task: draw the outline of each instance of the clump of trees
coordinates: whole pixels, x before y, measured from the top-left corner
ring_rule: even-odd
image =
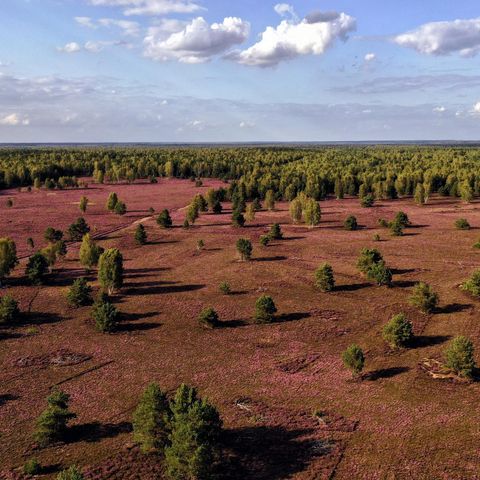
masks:
[[[393,348],[399,348],[406,347],[413,338],[413,325],[407,318],[405,314],[401,313],[394,316],[385,326],[383,330],[383,339]]]
[[[67,432],[68,422],[77,416],[69,411],[69,402],[70,396],[66,393],[60,390],[54,390],[47,398],[47,407],[38,418],[36,424],[35,439],[39,445],[43,447],[47,445],[65,440]]]
[[[474,356],[474,347],[472,341],[468,338],[464,336],[458,336],[453,339],[444,352],[445,362],[446,366],[452,370],[458,375],[462,377],[469,378],[473,377],[474,370],[476,367]]]
[[[357,267],[362,273],[366,275],[368,279],[373,280],[380,286],[384,285],[389,286],[392,284],[392,271],[387,267],[382,255],[377,249],[362,248],[357,264]]]
[[[313,198],[308,197],[303,191],[302,193],[292,200],[289,207],[290,215],[292,219],[293,223],[299,223],[303,220],[308,226],[313,227],[319,225],[321,220],[321,209],[319,203]]]
[[[342,354],[342,359],[345,366],[347,368],[352,372],[352,376],[356,377],[360,375],[364,368],[365,362],[365,356],[363,351],[357,344],[351,344]]]
[[[420,282],[415,285],[412,294],[409,299],[411,305],[415,306],[424,313],[430,313],[434,311],[437,307],[439,303],[439,298],[438,294],[434,291],[430,285],[424,282]]]
[[[335,284],[334,274],[332,266],[327,263],[323,263],[315,272],[315,286],[319,289],[324,292],[329,292],[334,290]]]
[[[257,300],[255,306],[255,319],[256,323],[262,324],[271,323],[273,322],[275,313],[277,312],[277,308],[271,296],[265,295],[261,295]]]

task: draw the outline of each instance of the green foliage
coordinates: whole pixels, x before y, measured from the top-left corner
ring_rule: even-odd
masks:
[[[358,229],[358,225],[356,217],[352,215],[351,215],[347,217],[344,223],[344,226],[346,230],[350,231],[354,231]]]
[[[250,222],[251,222],[255,220],[255,216],[256,210],[253,204],[254,203],[251,203],[247,205],[245,215],[245,219]]]
[[[46,446],[52,443],[65,440],[67,429],[67,425],[70,420],[77,416],[69,411],[69,395],[60,390],[54,390],[47,399],[47,407],[38,418],[36,424],[35,439],[40,446]]]
[[[160,227],[164,228],[168,228],[172,227],[172,220],[169,212],[167,209],[163,209],[157,218],[157,223]]]
[[[63,232],[60,230],[54,229],[53,227],[49,227],[45,230],[44,235],[44,237],[47,242],[54,243],[61,240],[63,237]]]
[[[271,297],[267,295],[263,295],[257,299],[255,306],[255,322],[261,324],[270,323],[274,320],[274,315],[277,311],[276,305]]]
[[[426,203],[426,194],[425,189],[423,184],[420,183],[416,185],[414,197],[415,202],[419,205],[422,205]]]
[[[89,270],[98,264],[100,256],[104,251],[102,247],[97,246],[88,233],[83,236],[82,241],[79,252],[79,259],[81,264],[88,270]]]
[[[325,263],[319,267],[315,272],[315,286],[319,289],[324,292],[328,292],[333,290],[335,286],[334,274],[333,269],[329,264]]]
[[[32,284],[37,285],[42,284],[46,275],[49,270],[49,265],[47,259],[39,252],[35,252],[29,259],[26,267],[25,274]]]
[[[380,218],[378,221],[379,226],[383,228],[389,228],[390,226],[389,222],[386,219]]]
[[[80,470],[77,466],[72,466],[65,470],[64,470],[58,474],[56,480],[84,480],[84,476],[82,475]]]
[[[312,227],[319,225],[321,220],[321,211],[319,203],[313,199],[307,199],[304,206],[303,211],[303,216],[306,224]]]
[[[361,206],[365,208],[369,208],[373,206],[375,202],[375,196],[374,198],[373,194],[369,193],[360,199]]]
[[[414,306],[418,308],[425,313],[429,313],[433,311],[437,307],[439,302],[439,298],[438,294],[434,292],[429,284],[422,282],[418,282],[415,286],[412,294],[409,299],[410,303]]]
[[[375,234],[373,238],[373,240],[377,242],[381,241],[381,238],[379,234]]]
[[[261,245],[265,247],[268,246],[271,240],[271,237],[268,235],[261,235],[259,239]]]
[[[227,295],[231,294],[231,287],[229,283],[227,282],[221,282],[219,286],[219,291],[225,295]]]
[[[391,223],[390,228],[390,229],[392,236],[403,236],[403,231],[404,227],[402,223],[401,223],[396,220],[395,220]]]
[[[474,347],[472,341],[468,338],[464,336],[458,336],[453,339],[444,352],[446,366],[452,370],[458,375],[467,378],[472,378],[475,367],[476,367],[474,357]]]
[[[279,240],[283,239],[283,233],[282,233],[280,224],[276,223],[271,226],[268,236],[273,240]]]
[[[106,206],[107,210],[111,211],[112,213],[115,209],[115,207],[118,202],[118,197],[116,193],[115,192],[111,192],[109,195]]]
[[[363,248],[361,251],[360,256],[357,262],[357,267],[362,273],[367,274],[371,267],[380,262],[384,260],[380,252],[376,249]]]
[[[219,441],[222,425],[218,412],[207,400],[200,399],[195,389],[182,384],[177,391],[171,406],[172,415],[171,420],[171,432],[169,436],[169,444],[165,450],[165,460],[168,478],[172,480],[209,480],[213,478],[215,466],[219,458]]]
[[[86,212],[89,201],[87,197],[86,196],[82,196],[79,203],[79,208],[83,214],[84,213]]]
[[[194,198],[192,202],[196,207],[198,212],[207,212],[208,210],[208,203],[204,197],[200,194],[197,194]]]
[[[243,227],[245,224],[245,219],[243,214],[238,210],[234,210],[232,214],[232,225],[235,227]]]
[[[25,463],[23,467],[23,473],[26,475],[37,475],[41,474],[42,470],[42,467],[40,463],[36,458],[32,458]]]
[[[127,213],[127,209],[126,204],[122,201],[119,200],[115,205],[114,209],[114,213],[121,216],[125,215]]]
[[[393,317],[385,326],[383,330],[383,339],[393,348],[399,348],[407,346],[413,337],[413,325],[404,314],[398,314]]]
[[[273,211],[275,208],[275,195],[274,191],[270,189],[270,190],[267,191],[265,197],[265,205],[268,210]]]
[[[303,209],[301,200],[297,198],[296,198],[290,202],[289,210],[291,218],[293,222],[293,223],[297,224],[301,222],[303,213]]]
[[[252,253],[253,249],[251,241],[247,239],[241,238],[237,240],[236,247],[242,261],[246,261],[250,260]]]
[[[85,278],[82,277],[75,280],[72,285],[69,289],[67,293],[67,300],[69,305],[75,308],[77,308],[91,304],[92,300],[92,288],[88,284]]]
[[[218,327],[220,323],[218,314],[213,308],[209,307],[204,309],[203,309],[198,318],[199,322],[203,327],[210,328],[214,328]]]
[[[135,242],[139,245],[145,245],[147,242],[147,234],[145,228],[142,223],[137,225],[134,235]]]
[[[205,244],[204,240],[200,239],[197,242],[197,249],[199,252],[203,250],[205,248]]]
[[[460,218],[455,221],[455,225],[456,229],[461,230],[470,230],[471,227],[468,221],[464,218]]]
[[[27,245],[28,245],[30,249],[34,249],[35,248],[35,244],[33,239],[32,237],[28,237],[27,240]]]
[[[100,284],[103,289],[107,290],[110,295],[116,290],[123,286],[123,257],[118,249],[113,248],[105,251],[100,257],[98,265],[98,279]]]
[[[477,270],[472,274],[471,278],[462,285],[462,289],[477,297],[480,297],[480,269],[478,270]]]
[[[133,438],[135,442],[139,444],[143,453],[152,453],[154,452],[163,454],[164,449],[168,443],[168,438],[170,427],[170,413],[168,401],[165,394],[156,383],[151,383],[144,391],[136,408],[133,415]]]
[[[399,224],[403,227],[405,228],[411,225],[411,223],[408,216],[405,212],[401,211],[400,211],[395,215],[394,222],[395,222]]]
[[[69,226],[68,231],[69,237],[71,241],[77,242],[82,240],[83,236],[90,232],[90,228],[83,217],[79,217],[76,221]]]
[[[390,269],[386,265],[383,259],[381,262],[375,263],[368,269],[367,274],[367,278],[371,280],[375,281],[378,286],[392,286],[392,273]]]
[[[362,349],[356,344],[351,344],[342,354],[342,359],[345,367],[352,371],[352,374],[354,377],[360,374],[363,370],[365,363],[365,357]]]
[[[10,238],[6,237],[4,238],[0,238],[0,282],[6,277],[8,276],[18,263],[18,260],[16,250],[16,243]]]
[[[0,298],[0,325],[5,324],[12,324],[17,321],[20,314],[18,303],[14,298],[7,294]]]
[[[91,311],[91,315],[95,323],[96,330],[103,333],[110,333],[116,330],[118,324],[117,320],[118,316],[118,311],[114,305],[104,298],[96,299]]]

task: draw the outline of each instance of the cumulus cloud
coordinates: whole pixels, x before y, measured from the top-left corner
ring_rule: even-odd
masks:
[[[89,28],[96,28],[96,26],[95,24],[90,17],[86,17],[82,16],[83,17],[78,16],[76,18],[75,16],[75,21],[81,26]]]
[[[301,21],[292,22],[284,20],[275,28],[270,26],[263,32],[259,41],[248,49],[233,53],[227,57],[243,64],[253,66],[267,67],[274,66],[285,60],[290,60],[302,55],[322,55],[338,39],[346,40],[349,33],[356,29],[356,19],[344,13],[334,14],[330,13],[323,18],[321,13],[313,17],[308,17]]]
[[[214,23],[210,25],[201,16],[188,23],[179,31],[169,34],[165,39],[165,27],[174,27],[173,23],[151,27],[144,41],[145,48],[144,55],[158,61],[177,60],[184,63],[202,63],[208,61],[214,56],[225,52],[235,45],[244,42],[248,37],[250,30],[250,24],[237,17],[226,17],[222,23]]]
[[[68,53],[75,53],[80,51],[81,50],[81,46],[76,42],[71,42],[62,47],[58,47],[57,50],[61,52]]]
[[[371,62],[375,60],[376,58],[376,54],[374,53],[367,53],[364,58],[365,62]]]
[[[133,36],[137,36],[140,32],[140,27],[139,23],[133,21],[110,19],[112,18],[103,18],[98,21],[99,25],[106,27],[113,27],[111,26],[117,27],[121,29],[125,35]]]
[[[293,7],[293,6],[290,5],[285,3],[279,3],[274,6],[274,9],[277,14],[283,17],[290,16],[295,19],[298,18]]]
[[[434,55],[438,56],[458,53],[462,56],[474,56],[480,52],[480,18],[473,19],[435,22],[425,24],[413,30],[394,37],[393,41],[401,46],[411,48],[423,54]]]
[[[96,6],[107,6],[122,7],[124,15],[164,15],[172,13],[178,13],[182,14],[195,12],[201,9],[199,4],[190,0],[89,0],[89,4]]]
[[[30,123],[28,116],[21,116],[17,113],[13,113],[0,118],[0,125],[7,126],[17,126],[21,125],[24,126],[28,126]]]

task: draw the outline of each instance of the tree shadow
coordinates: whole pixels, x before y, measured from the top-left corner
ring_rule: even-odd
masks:
[[[175,285],[162,285],[157,284],[157,286],[146,287],[142,288],[132,288],[128,289],[125,293],[132,295],[148,295],[161,294],[178,293],[182,293],[200,290],[207,286],[204,284],[197,284]]]
[[[446,335],[442,335],[428,336],[421,335],[419,336],[414,336],[410,342],[409,347],[413,349],[429,347],[430,346],[434,346],[442,344],[451,339],[451,336]]]
[[[169,267],[156,267],[154,268],[129,268],[125,273],[126,275],[135,274],[146,274],[150,273],[168,271],[172,269]]]
[[[8,331],[1,331],[0,329],[0,341],[3,340],[17,339],[22,337],[24,336],[20,333]]]
[[[178,285],[179,283],[180,282],[172,281],[147,281],[143,282],[138,282],[126,283],[125,286],[127,289],[126,291],[127,293],[129,288],[136,288],[153,287],[157,287],[163,285],[171,286],[172,285]]]
[[[272,257],[260,257],[252,259],[253,261],[258,262],[267,262],[282,261],[287,260],[287,257],[285,256],[276,256]]]
[[[143,319],[150,318],[160,315],[160,312],[156,311],[152,312],[138,313],[127,313],[121,312],[119,318],[120,322],[127,321],[134,321]]]
[[[403,280],[396,280],[392,282],[394,287],[405,288],[409,288],[415,286],[418,282],[419,281]]]
[[[94,422],[77,425],[70,427],[68,433],[67,443],[73,443],[83,441],[90,443],[95,443],[107,438],[113,438],[124,433],[130,433],[132,430],[132,424],[124,421],[117,424],[108,423],[104,424],[98,422]]]
[[[0,406],[2,406],[8,402],[16,400],[20,398],[18,395],[6,394],[1,394],[0,397]]]
[[[444,314],[449,314],[456,313],[468,310],[469,310],[474,306],[471,304],[467,304],[454,303],[441,307],[439,307],[435,309],[435,313]]]
[[[382,379],[388,379],[410,370],[410,367],[392,367],[390,368],[385,368],[376,370],[372,372],[366,373],[363,378],[368,381],[376,381]]]
[[[362,289],[371,287],[373,285],[370,283],[361,283],[357,284],[353,284],[345,285],[335,286],[334,291],[343,292],[350,292],[360,290]]]
[[[295,321],[303,320],[304,319],[312,317],[310,316],[312,315],[308,312],[297,312],[293,313],[281,314],[274,317],[274,323],[279,323]]]
[[[392,268],[391,270],[392,274],[399,275],[416,272],[416,269],[412,268],[407,268],[403,269],[399,268]]]
[[[297,240],[301,240],[306,238],[308,237],[302,236],[292,236],[290,237],[284,237],[284,240],[288,241],[290,240],[292,241]]]
[[[118,325],[116,331],[118,332],[129,333],[137,331],[147,331],[162,327],[162,323],[144,322],[139,323],[134,323],[122,324],[122,323]]]
[[[226,321],[221,321],[218,327],[219,328],[237,328],[249,325],[249,323],[243,320],[230,320]]]
[[[239,290],[237,291],[231,291],[229,294],[229,296],[238,296],[245,295],[249,293],[249,291],[243,290]]]
[[[223,433],[225,448],[230,454],[224,468],[225,479],[236,480],[254,479],[259,480],[279,480],[292,477],[297,473],[304,471],[315,457],[326,455],[336,446],[333,442],[321,442],[310,439],[302,438],[312,433],[309,429],[288,430],[279,426],[253,426],[227,430]]]
[[[35,325],[50,324],[57,323],[63,320],[65,320],[68,318],[63,318],[55,313],[35,312],[25,312],[21,314],[21,325]]]
[[[158,241],[149,241],[148,240],[147,245],[159,245],[176,244],[181,242],[178,240],[163,240],[165,241],[160,240]]]

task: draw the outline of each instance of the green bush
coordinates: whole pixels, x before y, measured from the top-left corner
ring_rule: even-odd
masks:
[[[214,328],[218,327],[220,323],[218,314],[213,308],[209,307],[202,310],[198,319],[201,326],[208,328]]]
[[[118,324],[117,320],[118,316],[118,311],[114,305],[107,300],[102,299],[96,301],[93,306],[91,312],[92,317],[95,322],[95,326],[98,331],[104,333],[110,333],[116,330]]]
[[[246,261],[250,260],[252,253],[253,248],[251,242],[247,239],[242,238],[237,241],[236,246],[238,252],[242,261]]]
[[[360,374],[363,370],[365,363],[365,357],[362,349],[356,344],[351,344],[342,354],[342,359],[345,367],[349,369],[354,377]]]
[[[455,221],[455,225],[456,229],[461,230],[468,230],[471,228],[469,222],[464,218],[460,218]]]
[[[357,262],[357,267],[362,273],[367,274],[370,269],[374,265],[384,260],[380,252],[376,249],[363,248],[361,251],[359,258]]]
[[[163,454],[163,451],[168,442],[170,415],[168,400],[165,394],[156,383],[152,383],[144,391],[138,405],[134,411],[132,424],[133,426],[133,440],[140,445],[140,448],[143,453],[150,453],[155,452]]]
[[[405,228],[411,225],[411,223],[408,216],[405,212],[401,211],[399,211],[396,215],[393,221],[401,225]]]
[[[392,273],[390,269],[386,265],[383,260],[379,262],[374,264],[370,268],[367,273],[367,278],[374,281],[379,286],[392,286]]]
[[[39,252],[37,252],[29,258],[26,268],[25,274],[32,284],[37,285],[43,283],[44,278],[47,274],[49,270],[49,265],[47,259]]]
[[[83,217],[79,217],[76,221],[69,226],[68,231],[69,236],[70,240],[75,242],[82,241],[84,235],[90,232],[90,228],[87,223]]]
[[[393,348],[406,347],[413,337],[413,325],[404,314],[398,314],[393,317],[385,326],[383,330],[383,339]]]
[[[173,223],[169,212],[166,208],[158,215],[157,220],[156,220],[158,225],[163,228],[171,228]]]
[[[47,242],[54,243],[62,239],[63,237],[63,233],[61,230],[57,230],[52,227],[48,227],[45,231],[44,233],[44,237]]]
[[[136,228],[134,235],[135,242],[139,245],[145,245],[147,242],[147,234],[145,228],[142,224],[139,224]]]
[[[91,304],[92,300],[92,288],[88,284],[85,278],[82,277],[75,280],[73,284],[70,288],[67,293],[67,300],[70,306],[76,308],[87,305]]]
[[[17,321],[20,314],[18,303],[14,298],[9,295],[6,295],[0,298],[0,324],[12,324]]]
[[[106,206],[109,211],[113,212],[117,203],[118,203],[118,197],[116,193],[115,192],[111,192],[109,195]]]
[[[260,324],[267,323],[271,323],[274,318],[274,314],[278,311],[273,300],[269,295],[263,295],[257,299],[255,307],[255,321]]]
[[[480,296],[480,269],[474,272],[469,280],[465,282],[462,286],[463,290],[464,290],[475,296]]]
[[[451,342],[444,352],[446,366],[451,369],[457,374],[462,377],[471,378],[476,367],[474,357],[474,347],[472,342],[469,338],[462,336],[456,336]]]
[[[356,217],[352,215],[351,215],[347,217],[344,223],[344,228],[349,231],[354,231],[358,229],[358,225]]]
[[[319,289],[324,292],[328,292],[333,290],[335,286],[334,274],[333,269],[329,264],[325,263],[319,267],[315,272],[315,286]]]
[[[107,250],[100,256],[98,264],[98,279],[102,289],[107,290],[110,295],[116,290],[123,286],[123,257],[118,249],[113,248]]]
[[[365,208],[369,208],[373,206],[375,202],[375,197],[370,193],[360,199],[361,206]]]
[[[259,240],[261,245],[265,247],[268,246],[271,240],[270,236],[268,235],[261,235]]]
[[[245,219],[244,216],[241,211],[238,210],[234,210],[232,216],[232,225],[239,228],[242,227],[244,227],[245,223]]]
[[[435,310],[438,305],[439,301],[439,297],[428,284],[423,282],[420,282],[415,285],[412,295],[411,295],[409,300],[410,304],[418,308],[425,313],[429,313]]]
[[[32,458],[25,463],[23,467],[23,473],[26,475],[38,475],[42,472],[42,467],[38,460],[34,458]]]
[[[0,238],[0,285],[4,278],[8,276],[18,263],[18,260],[16,250],[16,245],[14,241],[10,238],[6,237],[7,238]]]
[[[272,240],[279,240],[283,239],[283,233],[282,233],[280,224],[276,223],[271,226],[270,231],[268,235]]]
[[[379,226],[383,228],[388,228],[390,226],[389,222],[385,219],[382,218],[378,220],[378,222]]]
[[[392,222],[390,226],[390,231],[393,237],[394,236],[403,236],[404,225],[396,220]]]
[[[125,203],[121,201],[118,201],[115,206],[114,209],[114,213],[121,216],[125,215],[127,212],[127,208]]]
[[[82,475],[80,470],[79,468],[75,466],[71,466],[71,467],[59,473],[56,479],[57,480],[84,480],[84,476]]]
[[[219,288],[220,292],[224,294],[225,295],[229,295],[231,292],[231,287],[229,283],[227,282],[222,282],[221,284],[220,282]]]

